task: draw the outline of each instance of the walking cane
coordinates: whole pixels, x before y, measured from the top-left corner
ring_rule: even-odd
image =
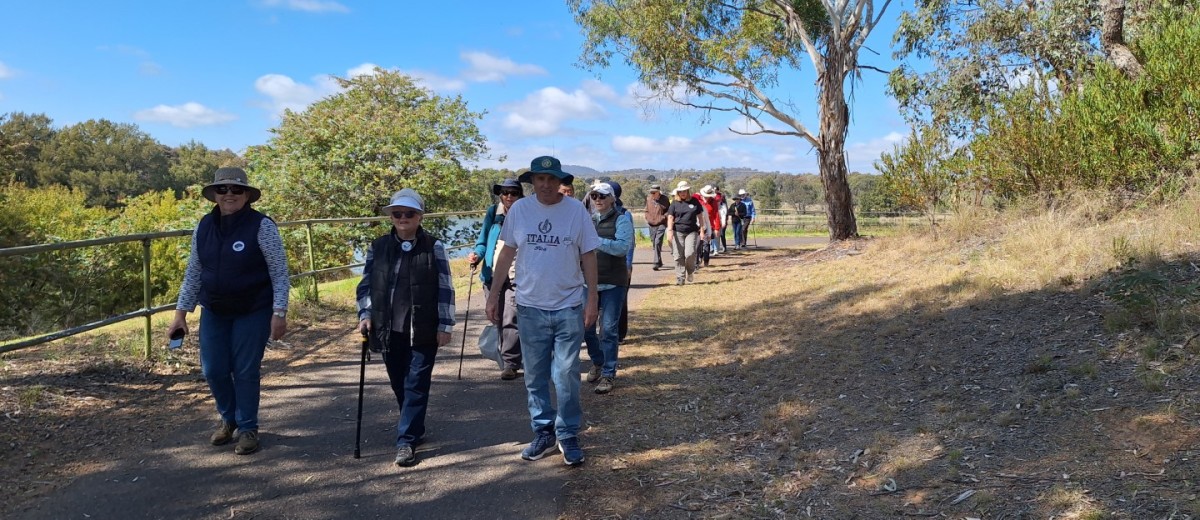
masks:
[[[356,432],[356,436],[354,454],[354,459],[360,459],[360,454],[362,414],[363,407],[365,378],[365,369],[369,354],[368,334],[365,331],[363,334],[360,370]]]
[[[461,376],[465,351],[465,342],[467,334],[471,299],[471,293],[473,286],[473,281],[478,263],[471,264],[471,270],[468,281],[468,297],[466,310],[464,313],[462,340],[460,348],[460,357],[457,380],[461,380]]]

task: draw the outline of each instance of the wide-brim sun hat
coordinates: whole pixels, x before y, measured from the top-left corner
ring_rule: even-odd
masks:
[[[748,194],[746,190],[744,189],[739,189],[738,191],[738,195],[746,195]]]
[[[705,197],[715,197],[716,193],[716,189],[710,185],[706,185],[700,190],[700,194]]]
[[[247,174],[243,169],[235,167],[224,167],[216,170],[213,182],[205,186],[202,190],[202,194],[204,198],[212,202],[216,202],[216,195],[215,191],[218,186],[239,186],[247,190],[248,198],[248,203],[252,203],[260,199],[262,193],[258,188],[251,186],[248,182]]]
[[[690,191],[691,189],[690,185],[685,181],[680,181],[677,186],[673,191],[676,193],[683,191]]]
[[[574,179],[573,175],[562,170],[560,161],[554,157],[548,156],[540,156],[531,161],[530,169],[520,174],[518,181],[525,183],[532,183],[532,176],[538,174],[548,174],[558,178],[562,184],[572,184]]]
[[[390,203],[382,208],[383,213],[388,213],[392,209],[398,207],[406,207],[414,209],[423,213],[425,212],[423,199],[415,190],[408,188],[404,188],[392,195]]]
[[[506,188],[512,188],[523,192],[523,188],[518,180],[509,178],[503,180],[499,183],[493,184],[492,189],[493,195],[500,195],[501,191]]]

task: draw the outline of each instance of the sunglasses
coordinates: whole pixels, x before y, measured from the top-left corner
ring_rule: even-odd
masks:
[[[245,193],[246,189],[240,186],[218,186],[214,188],[215,194],[223,195],[231,193],[234,195],[241,195]]]
[[[608,195],[596,192],[592,192],[589,196],[592,200],[599,200],[610,197]]]
[[[402,219],[413,218],[420,214],[420,212],[413,210],[409,210],[405,211],[395,211],[391,212],[391,217],[398,219]]]
[[[520,197],[524,194],[520,191],[514,190],[501,190],[499,193],[500,196],[507,196]]]

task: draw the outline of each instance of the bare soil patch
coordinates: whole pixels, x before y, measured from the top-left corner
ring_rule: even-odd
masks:
[[[914,517],[951,518],[1200,518],[1196,481],[1200,472],[1200,379],[1196,350],[1180,343],[1164,345],[1149,364],[1135,333],[1108,332],[1103,321],[1112,304],[1096,290],[1081,287],[1029,290],[975,287],[979,280],[966,275],[918,289],[888,275],[862,271],[853,257],[872,254],[873,241],[843,242],[818,251],[767,251],[717,258],[694,285],[655,292],[634,315],[631,338],[622,347],[622,365],[613,394],[586,397],[588,463],[571,487],[567,518],[765,518],[884,519]],[[922,271],[921,265],[895,266],[896,273]]]

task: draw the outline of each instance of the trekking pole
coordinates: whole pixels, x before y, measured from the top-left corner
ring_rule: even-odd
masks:
[[[364,395],[365,377],[365,369],[369,354],[368,333],[364,331],[363,336],[361,352],[360,377],[359,383],[358,404],[354,458],[359,460],[360,456],[361,434],[362,415]]]
[[[467,334],[471,301],[471,293],[473,286],[473,281],[478,263],[471,264],[471,270],[468,281],[468,295],[467,306],[464,314],[462,338],[460,349],[460,358],[457,379],[461,381],[461,376],[465,351],[465,342]]]

